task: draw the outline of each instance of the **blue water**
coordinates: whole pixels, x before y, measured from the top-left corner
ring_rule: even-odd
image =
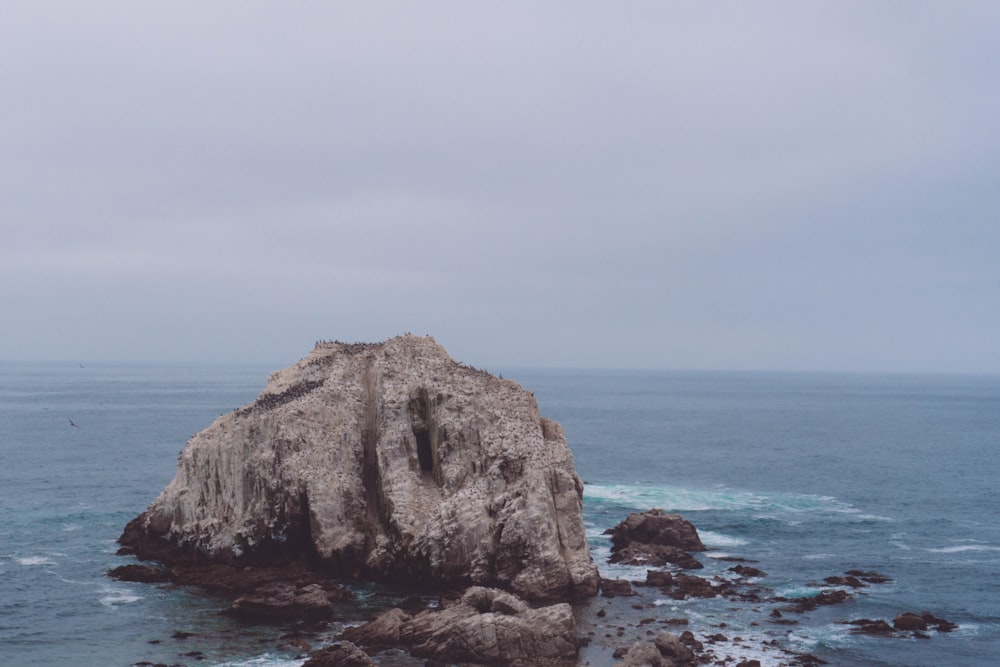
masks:
[[[1000,660],[1000,522],[997,516],[1000,469],[1000,377],[503,370],[536,394],[544,414],[563,424],[585,487],[585,516],[595,558],[605,559],[609,545],[601,533],[632,511],[658,507],[681,512],[697,525],[709,549],[701,575],[722,574],[730,564],[717,558],[728,555],[753,559],[769,574],[759,585],[789,597],[816,591],[807,584],[852,569],[876,570],[893,578],[893,583],[869,587],[849,603],[805,614],[797,627],[760,624],[769,608],[717,601],[656,600],[663,615],[688,617],[696,633],[724,620],[729,630],[757,643],[776,638],[789,649],[812,652],[837,665],[996,665]],[[188,438],[223,413],[254,399],[274,367],[29,364],[0,364],[0,665],[127,665],[142,660],[172,664],[300,666],[279,638],[288,628],[242,625],[218,614],[228,603],[193,590],[111,581],[103,572],[127,561],[115,555],[115,540],[126,522],[145,508],[173,476],[177,455]],[[960,624],[960,629],[925,640],[873,638],[850,634],[839,621],[861,617],[886,618],[907,611],[929,611]],[[603,575],[643,579],[644,569],[601,564]],[[175,629],[196,633],[187,640],[171,639]],[[359,589],[361,598],[385,594]],[[203,661],[184,654],[200,650]]]

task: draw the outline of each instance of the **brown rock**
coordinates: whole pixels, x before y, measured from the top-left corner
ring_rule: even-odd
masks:
[[[908,612],[898,615],[893,621],[893,627],[898,630],[905,631],[926,631],[928,628],[928,622],[922,617],[914,613]]]
[[[141,564],[130,564],[113,568],[107,572],[108,576],[115,579],[123,581],[142,583],[161,583],[173,581],[173,576],[171,572],[161,567]]]
[[[534,609],[504,591],[472,587],[458,600],[438,610],[427,610],[411,616],[400,610],[391,610],[362,627],[345,630],[344,638],[366,645],[380,646],[393,645],[405,647],[414,655],[442,662],[481,663],[507,665],[575,658],[578,648],[575,621],[570,605],[563,603]]]
[[[612,553],[609,562],[640,566],[651,566],[658,567],[668,564],[672,564],[685,569],[702,569],[704,565],[688,553],[678,547],[634,542]]]
[[[676,547],[685,551],[705,551],[705,546],[701,541],[693,524],[683,519],[680,515],[667,513],[660,509],[653,509],[646,512],[631,514],[615,527],[605,532],[611,535],[612,551],[623,548],[634,542]]]
[[[357,646],[350,642],[340,641],[311,654],[302,667],[376,667],[376,663]]]
[[[332,601],[350,597],[350,593],[341,588],[328,590],[317,584],[310,584],[300,588],[287,583],[274,583],[263,587],[250,594],[241,596],[235,600],[228,611],[232,615],[247,620],[270,621],[278,621],[304,619],[322,619],[329,618],[333,611]]]
[[[602,579],[600,584],[601,588],[601,592],[604,597],[614,597],[633,596],[637,594],[633,590],[629,581],[625,579]]]

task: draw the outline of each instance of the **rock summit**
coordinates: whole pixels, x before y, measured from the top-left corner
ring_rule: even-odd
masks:
[[[534,396],[516,383],[457,362],[432,338],[407,335],[376,343],[320,342],[303,360],[271,376],[257,400],[222,417],[190,439],[180,456],[176,477],[143,513],[129,523],[120,539],[125,550],[143,558],[174,564],[270,565],[304,563],[338,575],[440,587],[489,586],[504,588],[530,600],[554,600],[595,595],[598,587],[598,572],[590,557],[582,516],[582,486],[560,425],[541,416]]]

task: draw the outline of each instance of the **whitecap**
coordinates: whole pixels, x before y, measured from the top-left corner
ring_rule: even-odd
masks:
[[[213,667],[301,667],[305,661],[304,659],[294,659],[283,656],[267,653],[247,659],[236,661],[229,661],[215,664]]]
[[[51,566],[57,564],[51,558],[44,556],[31,556],[29,557],[20,557],[16,558],[17,562],[25,566],[37,566],[42,565]]]
[[[977,544],[965,544],[939,548],[931,548],[926,550],[933,553],[943,553],[945,554],[967,552],[971,551],[978,552],[993,552],[1000,551],[1000,547],[996,546]]]
[[[807,560],[825,560],[833,557],[833,554],[825,553],[816,553],[812,554],[807,554],[801,557]]]
[[[699,530],[699,535],[702,541],[706,546],[713,547],[735,547],[747,545],[747,540],[711,531],[703,530]]]
[[[104,587],[100,590],[104,594],[99,600],[101,604],[109,607],[136,602],[144,598],[133,591],[126,588]]]
[[[682,512],[718,510],[739,511],[753,510],[762,517],[778,519],[774,512],[782,514],[796,514],[821,512],[858,513],[857,509],[831,496],[786,493],[768,494],[722,488],[691,488],[641,483],[631,484],[612,484],[591,483],[584,485],[584,500],[637,509],[662,508],[669,511]]]

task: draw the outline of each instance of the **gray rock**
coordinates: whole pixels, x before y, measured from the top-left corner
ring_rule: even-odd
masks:
[[[576,657],[578,648],[575,621],[570,605],[562,603],[534,609],[508,593],[495,589],[472,587],[457,601],[441,609],[424,611],[412,616],[397,609],[384,613],[366,625],[345,630],[343,638],[361,645],[379,647],[390,645],[406,647],[413,655],[444,662],[505,664],[528,664],[542,660],[567,660]]]
[[[513,382],[455,362],[432,338],[406,335],[375,344],[321,343],[299,363],[273,374],[256,401],[220,418],[190,440],[179,458],[177,476],[143,514],[129,524],[119,541],[139,557],[168,563],[209,562],[276,564],[312,559],[341,576],[358,576],[440,586],[490,585],[505,588],[531,600],[552,600],[595,595],[598,584],[597,568],[591,561],[582,516],[582,487],[560,425],[540,416],[534,395]]]
[[[358,647],[350,642],[342,641],[333,644],[311,654],[308,660],[304,663],[302,667],[376,667],[376,663]]]

